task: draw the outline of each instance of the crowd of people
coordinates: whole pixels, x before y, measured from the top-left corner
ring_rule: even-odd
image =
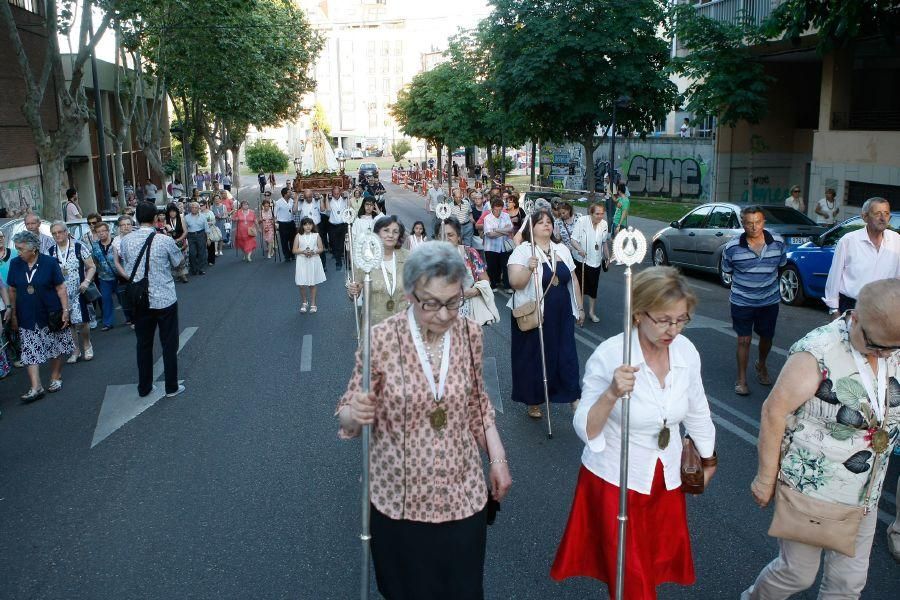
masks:
[[[178,314],[175,281],[203,275],[229,244],[249,263],[261,239],[263,257],[293,263],[301,314],[317,313],[317,287],[327,282],[328,267],[352,270],[352,277],[340,277],[353,306],[361,304],[363,274],[353,262],[349,239],[371,232],[381,240],[383,259],[371,276],[371,388],[365,393],[362,352],[336,409],[340,438],[358,437],[363,426],[371,426],[371,534],[377,587],[386,598],[482,598],[486,531],[513,482],[482,371],[485,328],[501,321],[496,294],[508,295],[513,400],[533,419],[543,419],[542,404],[571,405],[574,430],[584,443],[570,515],[548,575],[557,580],[586,575],[616,589],[620,452],[623,433],[622,396],[631,397],[625,598],[652,599],[661,583],[693,584],[696,580],[681,469],[685,444],[698,452],[705,487],[717,470],[716,433],[703,385],[700,354],[683,332],[697,310],[698,298],[674,267],[640,268],[633,281],[631,364],[622,364],[624,333],[607,339],[592,353],[580,378],[574,328],[601,320],[596,299],[611,261],[610,239],[627,224],[630,201],[626,187],[609,187],[616,209],[610,222],[605,202],[590,203],[584,216],[560,198],[539,199],[528,214],[514,189],[474,185],[445,190],[434,180],[424,200],[428,218],[407,226],[387,209],[374,177],[353,190],[297,191],[289,180],[272,203],[275,182],[263,179],[257,210],[222,189],[210,205],[197,196],[162,209],[143,201],[118,219],[116,236],[98,215],[88,215],[89,237],[74,241],[63,222],[54,222],[47,237],[33,214],[0,259],[0,295],[11,341],[0,355],[0,377],[14,363],[27,367],[30,387],[21,399],[28,403],[62,388],[62,365],[94,358],[90,322],[94,313],[103,331],[116,327],[113,304],[125,302],[124,322],[136,331],[139,396],[152,393],[152,348],[157,328],[163,349],[166,395],[183,393],[177,377]],[[797,341],[777,379],[766,366],[778,316],[778,272],[785,262],[785,242],[767,229],[760,206],[742,210],[743,235],[726,245],[722,269],[732,275],[731,316],[737,337],[735,394],[750,394],[747,374],[753,333],[760,336],[755,380],[771,390],[762,408],[757,471],[749,492],[760,506],[776,502],[772,534],[780,539],[779,553],[741,597],[756,600],[782,599],[813,586],[824,551],[825,569],[819,596],[858,598],[864,586],[888,459],[900,441],[900,235],[888,228],[891,210],[886,200],[873,197],[861,208],[866,227],[840,239],[824,298],[834,320]],[[800,515],[834,515],[836,509],[857,525],[836,532],[811,529]],[[892,551],[900,558],[900,514],[888,533]],[[130,301],[135,282],[148,282],[143,305]],[[39,367],[49,361],[49,384],[44,386]],[[447,205],[450,217],[435,217],[439,205]],[[490,463],[486,483],[480,453]]]

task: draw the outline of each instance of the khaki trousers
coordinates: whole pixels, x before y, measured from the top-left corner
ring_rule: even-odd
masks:
[[[741,595],[741,600],[782,600],[807,589],[813,585],[819,569],[823,549],[794,541],[779,540],[780,554],[762,570],[754,584]],[[866,583],[870,552],[877,523],[878,510],[873,510],[862,519],[856,542],[856,555],[851,557],[829,550],[824,550],[824,573],[817,598],[821,600],[851,600],[858,599]]]

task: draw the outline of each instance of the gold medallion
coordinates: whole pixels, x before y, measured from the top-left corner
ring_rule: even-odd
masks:
[[[439,406],[429,414],[429,420],[432,428],[436,431],[440,431],[447,425],[447,415],[446,410],[441,406]]]
[[[595,244],[595,250],[597,250],[598,252],[599,248],[599,244]]]
[[[657,442],[660,450],[665,450],[669,444],[670,440],[670,431],[668,427],[664,426],[659,432]]]
[[[29,295],[33,295],[35,292],[35,288],[31,285],[29,284],[26,289],[26,290]]]
[[[393,311],[395,307],[395,303],[393,299],[389,299],[386,303],[386,309],[389,311]]]
[[[874,431],[871,440],[871,445],[876,454],[882,454],[887,450],[890,444],[890,440],[888,432],[884,428],[879,428]]]

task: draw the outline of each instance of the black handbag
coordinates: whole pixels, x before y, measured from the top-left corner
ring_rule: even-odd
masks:
[[[129,311],[133,314],[137,314],[148,309],[149,309],[149,274],[150,246],[153,238],[157,232],[152,232],[143,245],[132,270],[130,277],[126,283],[122,299],[123,308]],[[138,281],[134,281],[142,256],[144,259],[144,277]]]
[[[86,303],[92,303],[100,299],[101,295],[95,283],[91,282],[82,295]]]
[[[48,313],[48,327],[49,331],[54,333],[62,331],[64,329],[63,322],[63,310],[58,310],[56,311],[52,311]]]

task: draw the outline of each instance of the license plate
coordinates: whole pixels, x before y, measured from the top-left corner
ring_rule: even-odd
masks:
[[[803,237],[791,236],[789,240],[790,245],[801,245],[809,241],[810,237]]]

